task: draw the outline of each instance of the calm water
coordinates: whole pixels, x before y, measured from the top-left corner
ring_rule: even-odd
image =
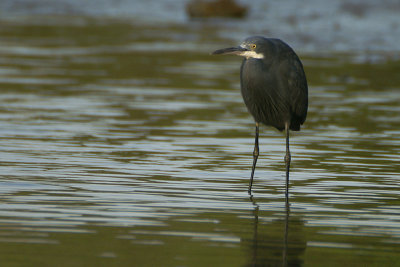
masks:
[[[207,53],[236,43],[220,34],[221,28],[230,26],[220,22],[215,25],[194,22],[186,24],[143,24],[123,20],[60,17],[2,19],[0,27],[0,261],[2,266],[335,266],[400,266],[400,75],[399,52],[303,52],[297,49],[304,63],[309,82],[310,108],[304,129],[291,135],[292,154],[290,210],[284,206],[284,136],[273,128],[261,127],[260,156],[255,178],[253,199],[248,198],[247,189],[252,159],[254,125],[241,100],[238,77],[240,59],[232,57],[212,57]]]

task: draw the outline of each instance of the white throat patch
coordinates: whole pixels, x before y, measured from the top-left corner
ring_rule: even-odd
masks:
[[[248,58],[263,59],[264,57],[264,55],[260,53],[256,53],[255,51],[246,51],[242,52],[238,55],[246,57],[248,60]]]

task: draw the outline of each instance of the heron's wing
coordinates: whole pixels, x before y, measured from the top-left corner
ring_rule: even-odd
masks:
[[[287,86],[289,98],[289,104],[291,109],[292,115],[292,122],[294,118],[294,120],[301,124],[303,124],[306,118],[308,106],[308,87],[306,78],[302,64],[300,60],[293,51],[293,55],[290,56],[289,59],[284,61],[282,66],[284,71],[287,75],[283,75],[286,79]]]

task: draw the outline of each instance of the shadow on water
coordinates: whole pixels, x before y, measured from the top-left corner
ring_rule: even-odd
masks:
[[[245,240],[244,243],[250,248],[251,260],[244,266],[302,266],[304,262],[303,258],[306,248],[306,243],[304,235],[301,230],[304,226],[301,219],[290,217],[290,202],[286,202],[284,212],[280,214],[279,218],[267,224],[259,224],[259,206],[255,198],[251,195],[250,200],[254,208],[253,212],[254,220],[254,232],[252,240]],[[291,223],[293,227],[289,227]]]

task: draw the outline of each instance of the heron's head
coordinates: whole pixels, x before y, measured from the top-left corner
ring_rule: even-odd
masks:
[[[234,54],[235,55],[243,56],[247,58],[263,59],[264,55],[263,51],[265,51],[266,46],[270,45],[269,44],[268,39],[260,36],[253,36],[244,40],[239,46],[235,47],[231,47],[217,50],[212,53],[212,55]]]

